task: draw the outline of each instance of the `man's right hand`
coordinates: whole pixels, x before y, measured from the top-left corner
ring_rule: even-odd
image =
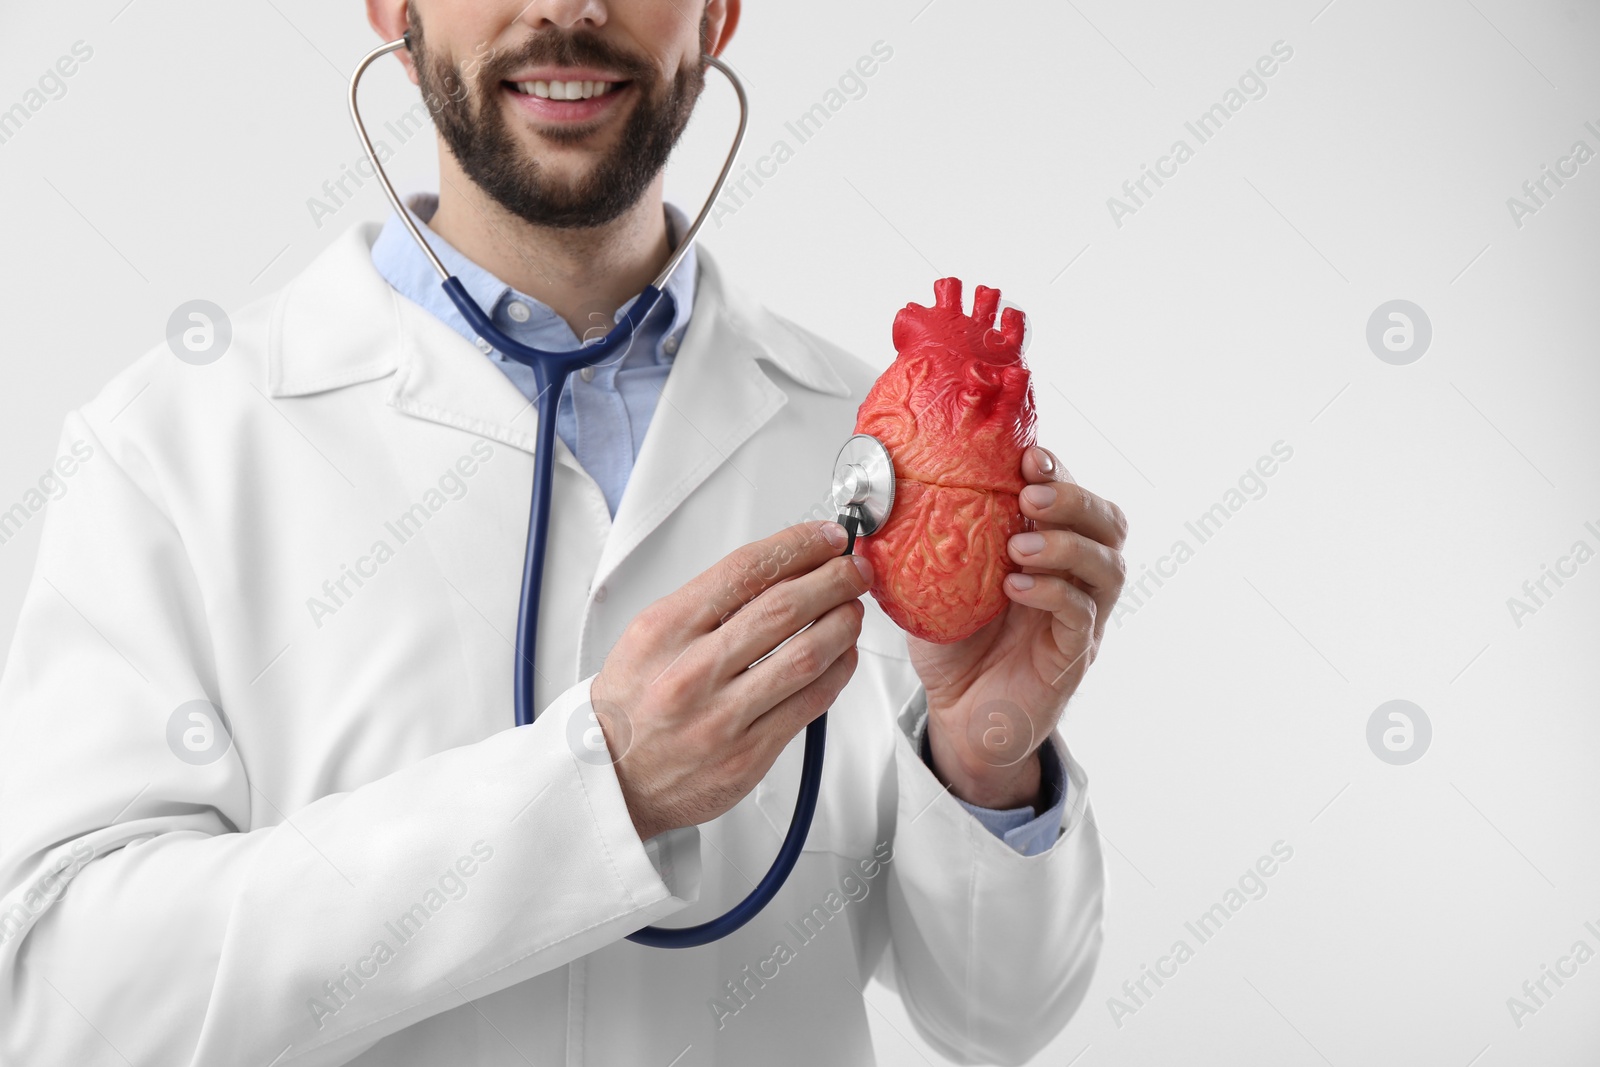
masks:
[[[651,604],[629,624],[591,685],[591,703],[613,754],[624,749],[614,767],[639,838],[709,821],[728,810],[753,789],[792,738],[830,707],[854,672],[864,607],[859,598],[872,584],[871,565],[859,556],[841,557],[847,535],[838,523],[813,521],[736,550],[676,592]]]

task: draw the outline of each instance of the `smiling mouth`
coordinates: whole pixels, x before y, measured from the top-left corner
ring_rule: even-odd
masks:
[[[622,101],[631,98],[632,80],[539,80],[502,82],[502,86],[523,114],[541,125],[574,129],[593,126],[597,131],[607,117],[618,111]]]
[[[506,82],[517,94],[557,101],[571,101],[592,99],[620,89],[630,83],[626,81],[540,81]]]

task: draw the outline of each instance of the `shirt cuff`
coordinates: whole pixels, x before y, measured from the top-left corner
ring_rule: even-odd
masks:
[[[1063,763],[1053,741],[1047,738],[1039,750],[1042,780],[1046,794],[1053,802],[1042,815],[1032,805],[1009,809],[991,809],[972,804],[952,795],[953,799],[975,817],[980,824],[1024,856],[1035,856],[1048,851],[1058,838],[1067,804],[1067,782]],[[934,767],[927,727],[927,717],[925,712],[917,727],[916,743],[922,759],[931,771]]]

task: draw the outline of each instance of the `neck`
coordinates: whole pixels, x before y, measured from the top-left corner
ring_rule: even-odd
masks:
[[[663,210],[663,176],[658,176],[635,205],[613,221],[594,228],[566,229],[538,226],[511,213],[484,192],[461,171],[453,156],[441,146],[439,207],[428,226],[468,258],[514,288],[542,302],[562,317],[581,339],[601,321],[608,326],[615,311],[649,284],[664,266],[671,253]]]

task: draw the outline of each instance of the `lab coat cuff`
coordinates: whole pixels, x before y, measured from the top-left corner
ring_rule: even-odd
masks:
[[[698,899],[701,875],[699,831],[696,827],[677,828],[642,842],[635,828],[615,768],[615,760],[600,729],[590,701],[590,691],[594,676],[588,677],[559,696],[540,716],[555,715],[564,723],[563,731],[596,820],[620,877],[642,904],[672,899],[684,906]]]
[[[672,896],[687,900],[697,899],[701,873],[700,862],[700,834],[697,826],[688,826],[667,831],[643,842],[646,855],[662,881],[668,888]]]
[[[1047,854],[1059,840],[1071,833],[1084,818],[1087,777],[1075,762],[1058,732],[1052,732],[1039,752],[1046,793],[1054,800],[1052,806],[1042,813],[1030,806],[1006,810],[982,808],[959,799],[934,774],[927,736],[928,713],[926,692],[920,685],[897,716],[901,731],[920,771],[903,772],[902,787],[914,796],[917,816],[942,808],[946,818],[960,823],[963,814],[983,826],[992,842],[1003,844],[1008,852],[1024,858]]]
[[[1055,744],[1047,742],[1036,751],[1040,762],[1042,791],[1051,801],[1042,814],[1033,804],[1006,809],[994,809],[970,803],[958,797],[957,802],[993,834],[1025,856],[1037,855],[1049,849],[1058,838],[1064,815],[1068,792],[1064,764]],[[926,715],[918,726],[920,741],[913,739],[924,762],[930,769],[934,768]]]

